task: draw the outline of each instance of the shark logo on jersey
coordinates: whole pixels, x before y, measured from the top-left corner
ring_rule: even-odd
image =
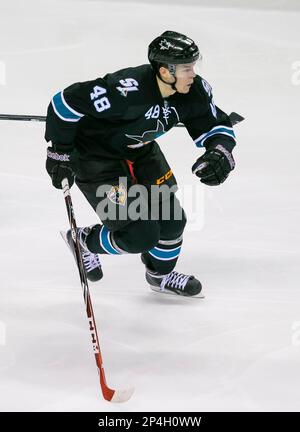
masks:
[[[129,138],[138,141],[138,144],[127,145],[127,147],[132,148],[137,148],[149,143],[165,133],[167,131],[165,131],[163,123],[159,120],[157,120],[157,125],[156,130],[149,130],[144,132],[141,136],[137,135],[133,135],[125,134],[127,138]]]
[[[160,50],[167,50],[172,46],[170,42],[165,39],[161,41],[160,44]]]

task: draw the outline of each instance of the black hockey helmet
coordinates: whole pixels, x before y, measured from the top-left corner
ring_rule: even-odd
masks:
[[[182,34],[174,31],[166,31],[153,40],[148,47],[148,60],[156,72],[161,64],[171,65],[192,63],[197,61],[199,59],[200,55],[198,47],[193,40]]]

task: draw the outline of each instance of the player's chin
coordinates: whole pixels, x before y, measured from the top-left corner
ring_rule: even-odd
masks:
[[[177,92],[184,94],[186,94],[190,91],[191,85],[187,85],[185,86],[178,90],[180,91]]]

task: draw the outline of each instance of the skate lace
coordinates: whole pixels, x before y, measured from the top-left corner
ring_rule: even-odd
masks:
[[[89,272],[97,268],[101,267],[101,265],[98,254],[94,254],[88,251],[84,251],[83,253],[82,251],[82,257],[85,268],[86,268],[87,272]]]
[[[162,290],[166,288],[167,288],[168,285],[174,288],[184,290],[185,287],[191,275],[187,275],[173,271],[172,272],[165,276],[164,277],[161,283],[161,288]]]

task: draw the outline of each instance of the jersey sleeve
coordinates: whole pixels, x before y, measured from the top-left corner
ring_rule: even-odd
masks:
[[[220,144],[225,147],[228,151],[232,151],[232,150],[236,144],[236,140],[233,128],[228,115],[215,105],[212,93],[212,89],[206,80],[198,76],[195,81],[196,89],[192,104],[192,107],[187,118],[184,122],[186,129],[198,148],[204,147],[207,149]]]
[[[95,80],[78,83],[72,85],[54,95],[48,107],[46,122],[46,127],[45,138],[47,142],[51,141],[55,149],[63,151],[71,151],[74,147],[74,141],[77,129],[79,123],[84,117],[89,116],[101,119],[112,119],[118,116],[119,105],[115,102],[115,97],[108,83],[102,77]]]

